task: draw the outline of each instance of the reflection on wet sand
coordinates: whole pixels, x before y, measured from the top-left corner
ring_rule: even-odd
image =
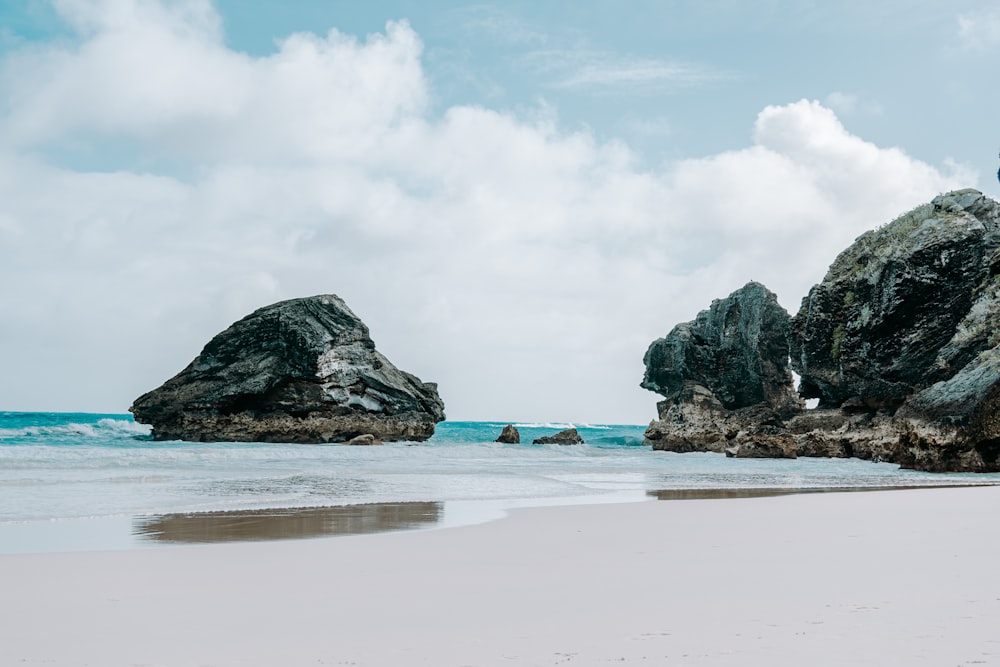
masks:
[[[796,494],[819,493],[831,493],[902,490],[942,488],[951,488],[971,486],[990,486],[994,484],[977,484],[955,484],[895,486],[841,487],[785,488],[717,488],[695,489],[672,489],[648,491],[647,495],[658,500],[686,500],[765,497]]]
[[[439,521],[443,512],[443,504],[434,502],[406,502],[328,507],[249,510],[203,513],[171,514],[149,517],[138,517],[133,520],[132,534],[139,539],[158,542],[183,543],[277,540],[342,535],[355,535],[408,529],[431,525]]]

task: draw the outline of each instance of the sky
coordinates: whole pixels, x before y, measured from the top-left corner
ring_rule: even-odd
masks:
[[[338,293],[367,324],[378,349],[399,367],[438,384],[449,419],[641,424],[655,417],[658,396],[639,387],[647,345],[752,279],[766,284],[792,314],[840,251],[861,234],[948,190],[973,186],[998,199],[1000,8],[980,0],[737,1],[355,2],[304,0],[6,0],[0,17],[0,411],[125,412],[134,398],[182,370],[213,335],[257,308],[290,297]]]

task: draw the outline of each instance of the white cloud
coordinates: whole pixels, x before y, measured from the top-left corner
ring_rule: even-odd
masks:
[[[827,96],[824,100],[824,105],[840,114],[849,115],[857,113],[862,113],[868,115],[881,115],[883,112],[883,107],[878,102],[870,100],[864,100],[855,94],[835,91]]]
[[[959,39],[966,48],[979,51],[989,50],[1000,45],[1000,10],[993,9],[976,13],[967,13],[957,16],[958,33]]]
[[[167,153],[188,158],[300,159],[344,156],[346,150],[361,158],[378,144],[378,134],[399,119],[419,114],[427,98],[420,61],[420,40],[405,23],[389,23],[385,35],[373,35],[363,44],[334,30],[324,37],[298,33],[283,40],[274,56],[255,59],[225,48],[220,31],[198,13],[193,25],[186,22],[192,8],[206,3],[184,3],[170,11],[150,0],[107,0],[101,3],[64,2],[74,23],[91,29],[77,47],[24,51],[7,60],[2,72],[3,97],[11,111],[0,134],[0,139],[10,146],[56,146],[68,140],[99,143],[112,136],[138,140]]]
[[[835,110],[841,113],[851,113],[857,110],[858,104],[858,98],[856,95],[835,91],[827,96],[825,100],[826,105]]]
[[[699,85],[719,80],[728,76],[704,65],[659,59],[630,56],[607,52],[586,50],[540,50],[529,54],[523,59],[528,66],[551,77],[548,85],[558,88],[597,92],[626,88],[635,91],[660,91],[668,87]]]
[[[1,405],[9,409],[126,409],[131,399],[184,367],[211,335],[258,306],[286,297],[338,292],[369,325],[377,345],[398,365],[440,385],[451,418],[640,421],[653,417],[656,397],[638,388],[648,342],[752,278],[765,282],[791,311],[840,250],[862,231],[967,180],[850,135],[830,109],[810,101],[765,108],[757,119],[753,146],[676,164],[664,171],[644,170],[627,145],[563,131],[545,108],[531,119],[466,105],[431,115],[418,35],[403,22],[360,42],[332,30],[326,37],[292,35],[270,57],[254,58],[227,50],[201,2],[163,5],[135,0],[107,0],[104,14],[82,12],[93,3],[61,5],[81,28],[80,44],[19,51],[3,63],[4,133],[0,157],[0,265],[4,284],[18,287],[0,292]],[[137,159],[168,153],[184,166],[185,178],[128,167],[100,174],[60,165],[58,147],[128,140]]]

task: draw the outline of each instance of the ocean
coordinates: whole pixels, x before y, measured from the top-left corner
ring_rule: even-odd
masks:
[[[443,422],[426,443],[393,443],[371,447],[289,444],[155,442],[146,427],[121,414],[0,413],[0,553],[94,549],[116,549],[194,542],[301,537],[466,524],[494,518],[513,508],[544,505],[634,501],[738,493],[998,483],[1000,475],[935,474],[901,470],[895,465],[850,459],[739,460],[712,453],[678,454],[654,451],[642,445],[644,425],[517,424],[523,445],[494,443],[505,422]],[[579,445],[532,445],[530,440],[574,425],[587,444]]]

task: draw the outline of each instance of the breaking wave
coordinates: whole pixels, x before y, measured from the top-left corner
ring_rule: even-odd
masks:
[[[15,440],[26,440],[33,444],[38,444],[38,440],[46,441],[85,438],[99,439],[130,438],[149,438],[152,429],[147,425],[139,424],[131,420],[110,418],[102,418],[93,423],[75,422],[60,424],[36,424],[17,427],[0,428],[0,440],[6,441]]]

